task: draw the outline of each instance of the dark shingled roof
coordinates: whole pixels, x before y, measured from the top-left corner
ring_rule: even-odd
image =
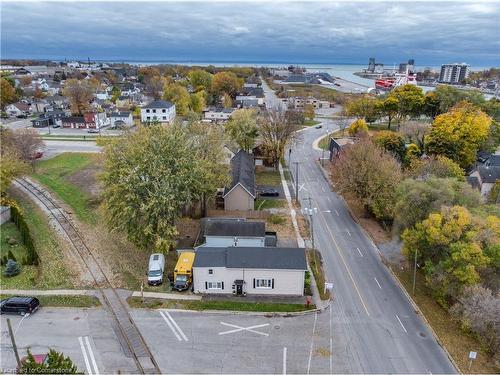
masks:
[[[478,171],[481,179],[481,183],[495,183],[497,179],[498,181],[500,178],[500,166],[496,166],[488,167],[482,166],[478,168]]]
[[[488,159],[485,164],[485,165],[493,167],[496,166],[500,166],[500,155],[494,154],[492,154]]]
[[[237,220],[211,219],[206,220],[205,229],[205,236],[237,236],[260,237],[265,237],[265,222],[257,222]]]
[[[231,160],[232,179],[232,183],[227,192],[231,190],[235,186],[239,183],[254,197],[256,196],[255,187],[255,173],[254,160],[253,155],[248,153],[241,149]]]
[[[266,247],[229,247],[225,248],[207,247],[201,247],[196,250],[194,267],[215,267],[238,268],[267,269],[282,269],[303,270],[307,269],[305,250],[304,248],[288,248]]]
[[[150,109],[165,108],[169,108],[173,106],[173,103],[163,100],[156,100],[152,102],[141,108]]]

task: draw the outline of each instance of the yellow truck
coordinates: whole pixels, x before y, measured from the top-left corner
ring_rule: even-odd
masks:
[[[174,270],[174,283],[173,288],[179,291],[187,290],[192,283],[192,270],[195,257],[195,252],[181,252]]]

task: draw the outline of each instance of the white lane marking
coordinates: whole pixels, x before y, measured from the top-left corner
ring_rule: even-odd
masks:
[[[283,349],[283,375],[286,375],[286,361],[287,353],[287,349],[285,346]]]
[[[92,375],[92,371],[91,370],[89,361],[85,348],[82,337],[78,337],[78,341],[79,341],[82,353],[83,353],[85,365],[87,370],[88,375]]]
[[[321,189],[323,192],[327,192],[326,191],[323,185],[321,188]]]
[[[167,316],[178,331],[179,333],[183,339],[183,340],[187,342],[188,340],[188,339],[182,330],[171,316],[169,313],[170,312],[165,312],[166,316]]]
[[[346,230],[349,236],[351,236],[351,234],[349,230],[347,228]]]
[[[332,202],[331,201],[330,197],[327,197],[328,202]]]
[[[361,302],[368,317],[370,314],[355,281],[353,276],[344,258],[342,251],[339,246],[329,226],[327,221],[324,216],[325,215],[319,215],[323,220],[326,227],[332,239],[336,249],[346,269]]]
[[[403,329],[406,334],[407,332],[407,331],[403,324],[398,315],[395,315],[398,321]]]
[[[335,209],[335,212],[337,216],[339,216],[339,212]]]
[[[247,331],[255,333],[261,335],[265,336],[269,336],[269,334],[262,332],[254,330],[255,328],[259,328],[267,326],[269,326],[269,323],[251,326],[249,327],[243,327],[236,325],[223,322],[220,322],[220,324],[230,327],[237,328],[235,329],[218,333],[220,335],[224,335],[242,331]]]
[[[382,289],[382,288],[379,282],[375,276],[374,279],[376,282],[379,288]]]
[[[85,342],[90,356],[92,365],[94,370],[94,374],[99,375],[99,373],[95,358],[89,341],[89,337],[87,335],[85,338]]]
[[[360,256],[363,257],[363,255],[359,248],[358,247],[356,248]]]
[[[312,355],[313,351],[314,337],[316,325],[317,319],[317,313],[315,313],[315,317],[313,326],[313,330],[311,340],[310,351],[308,361],[307,370],[307,374],[311,373],[310,372],[310,370]]]
[[[331,213],[331,210],[324,210],[326,211],[322,211],[325,213]]]
[[[305,187],[305,183],[301,184],[303,185],[299,185],[298,191],[299,193],[302,189],[307,192],[308,191]]]
[[[174,328],[172,324],[164,314],[161,310],[160,313],[160,314],[163,318],[169,327],[176,337],[177,337],[178,341],[182,341],[181,337],[179,335],[175,329]]]

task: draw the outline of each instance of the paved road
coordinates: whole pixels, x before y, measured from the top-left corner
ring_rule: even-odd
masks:
[[[302,207],[308,207],[308,197],[312,198],[312,207],[318,210],[313,216],[315,243],[323,255],[327,279],[334,283],[333,323],[331,337],[333,341],[341,341],[346,349],[341,353],[334,353],[334,361],[348,364],[343,368],[334,367],[333,371],[368,373],[456,373],[455,369],[420,317],[415,312],[407,298],[395,282],[384,265],[375,246],[349,214],[343,202],[329,187],[316,162],[322,153],[312,149],[312,142],[336,125],[332,122],[326,122],[322,129],[309,128],[303,132],[291,154],[291,163],[299,162],[299,197]],[[268,102],[272,106],[273,96],[264,81],[264,88]],[[291,168],[295,179],[295,168]]]
[[[67,152],[81,152],[96,153],[101,151],[101,147],[96,145],[96,143],[91,141],[75,141],[53,140],[45,140],[44,158],[49,158],[62,153]]]

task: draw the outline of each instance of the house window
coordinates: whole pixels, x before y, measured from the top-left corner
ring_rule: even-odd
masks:
[[[167,120],[167,117],[165,116],[163,116],[163,120]]]
[[[150,113],[150,110],[148,109],[146,109],[146,113]]]
[[[156,109],[151,110],[154,112],[152,113],[156,113]]]
[[[149,121],[151,119],[150,116],[147,116],[147,120]]]
[[[209,275],[213,275],[213,269],[209,269],[208,272]]]
[[[270,289],[274,287],[274,284],[273,279],[255,279],[255,288],[261,288]]]
[[[166,109],[162,109],[162,112],[165,113],[166,113]]]
[[[223,289],[223,282],[207,282],[206,285],[206,289]]]

